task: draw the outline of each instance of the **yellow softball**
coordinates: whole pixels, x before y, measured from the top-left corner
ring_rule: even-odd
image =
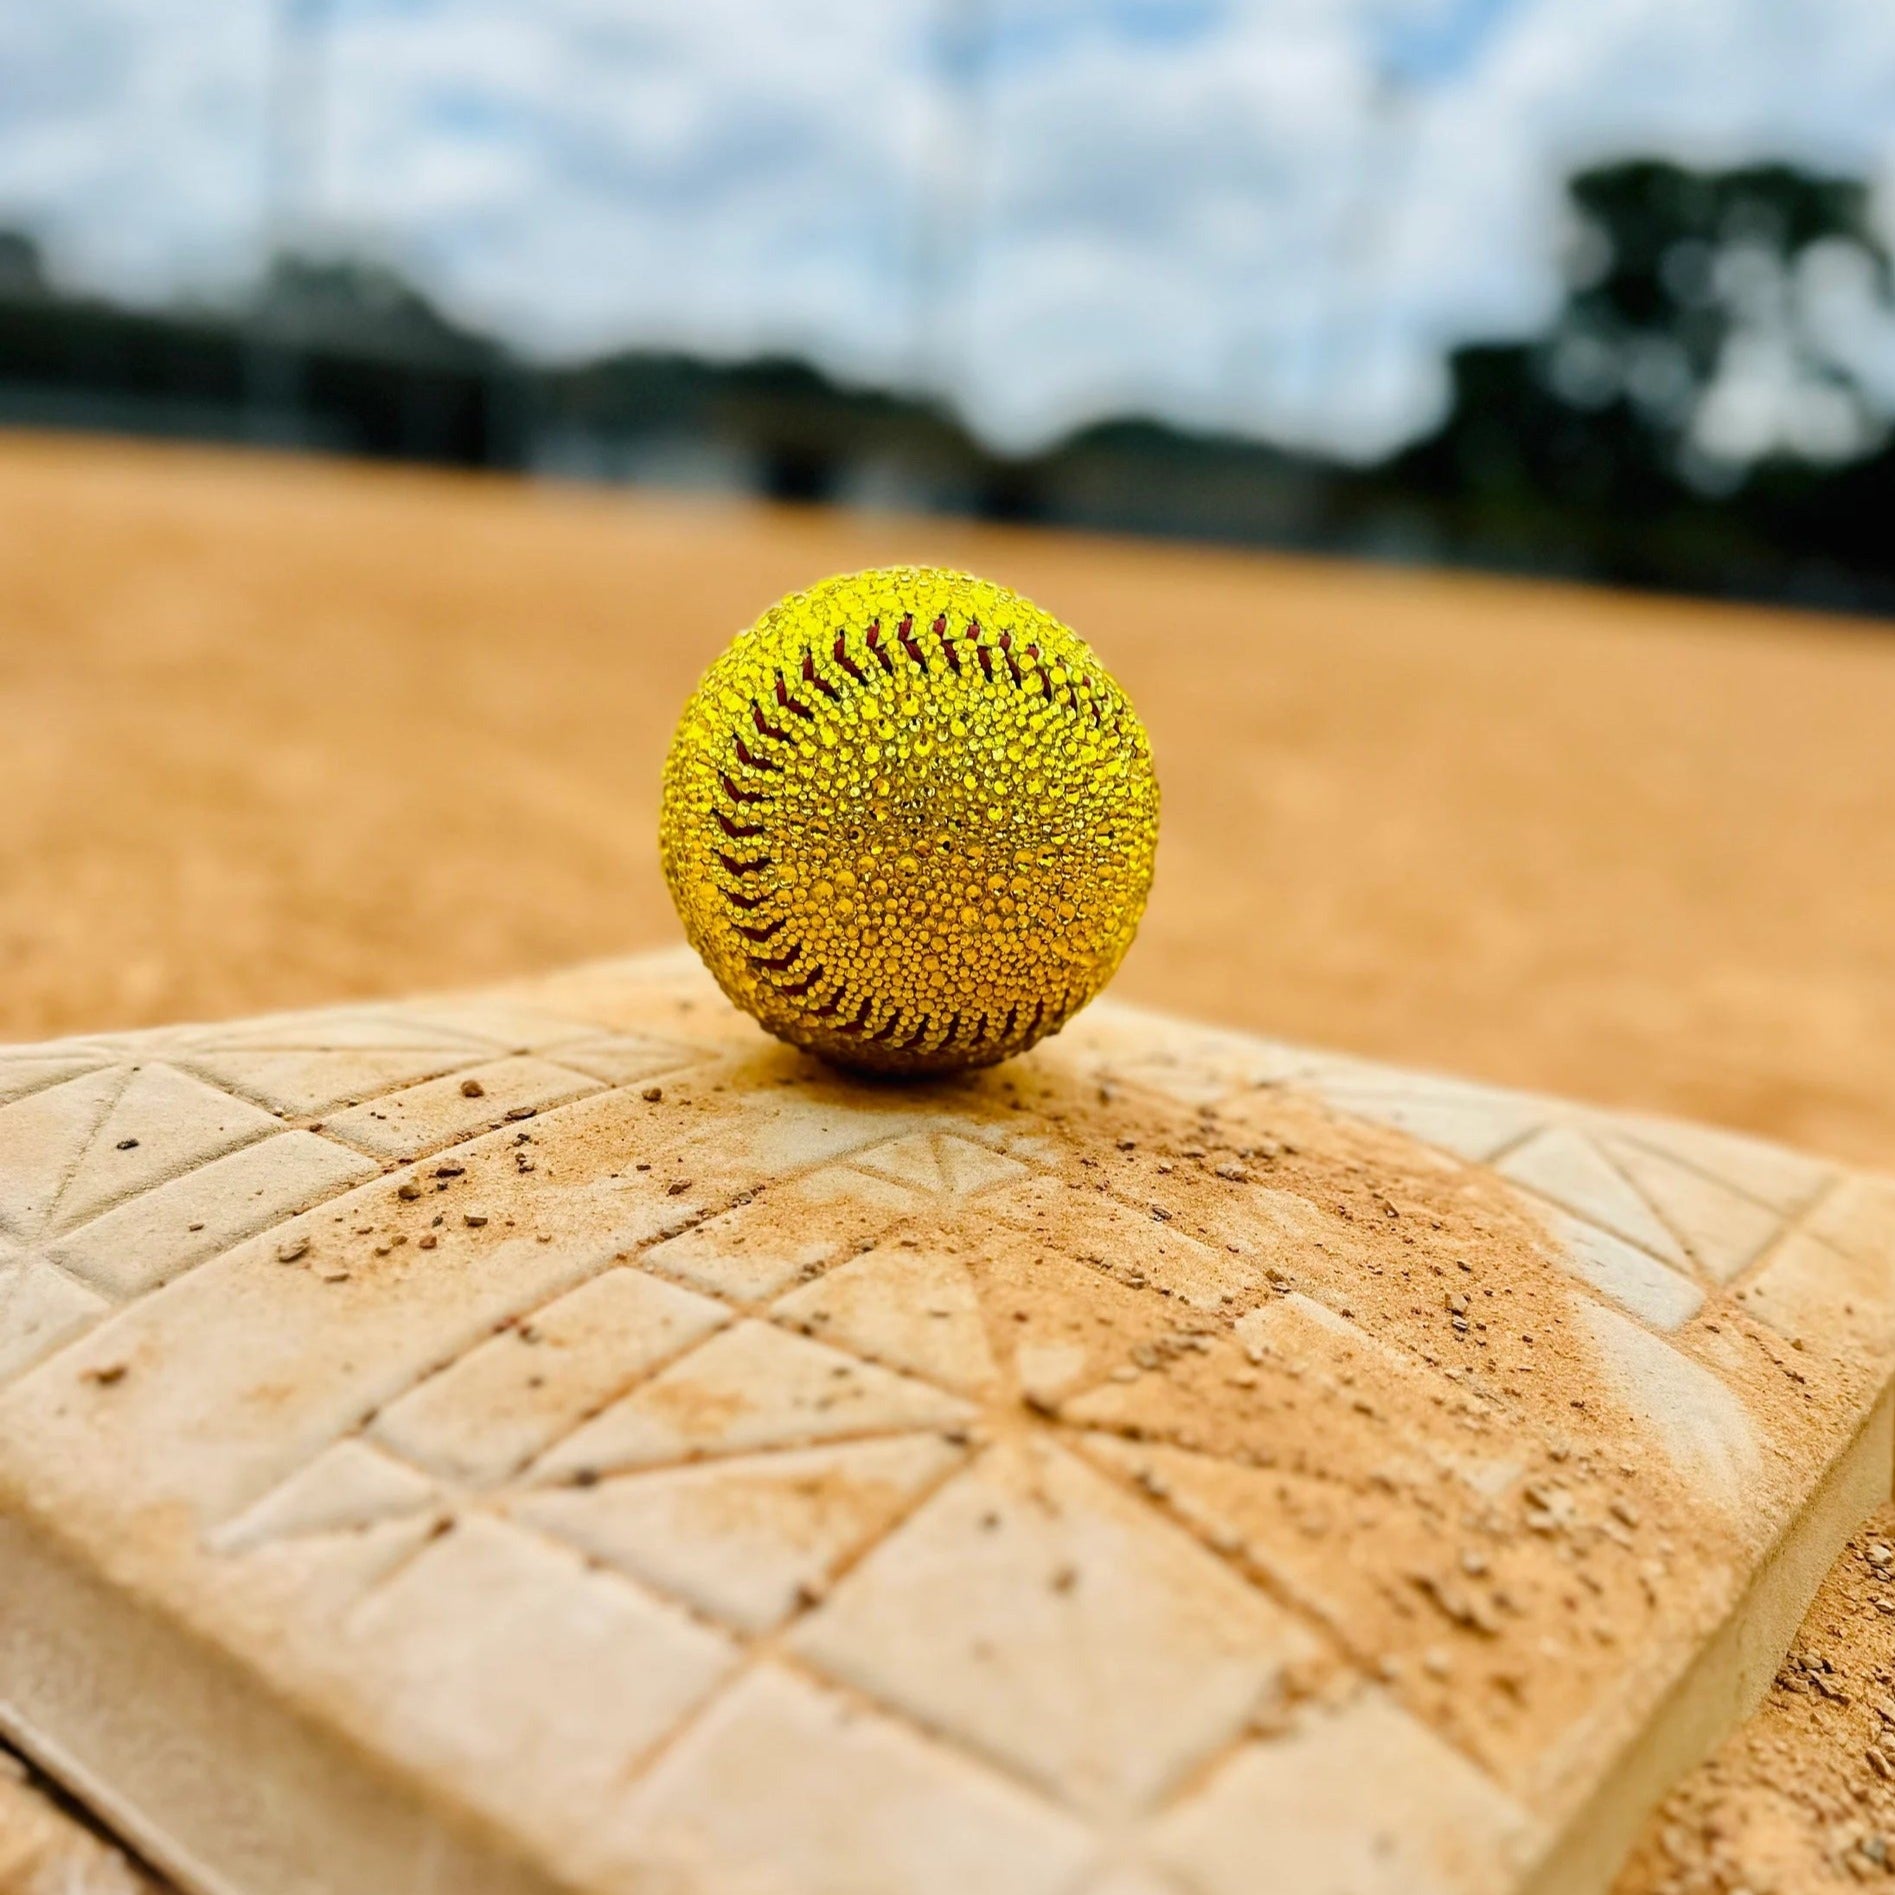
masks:
[[[729,997],[775,1035],[845,1067],[896,1073],[937,1072],[994,1062],[1058,1029],[1109,981],[1134,937],[1153,874],[1159,798],[1147,737],[1123,692],[1071,630],[1012,591],[951,570],[891,567],[831,579],[771,606],[710,668],[687,704],[665,764],[660,837],[662,867],[688,937]]]

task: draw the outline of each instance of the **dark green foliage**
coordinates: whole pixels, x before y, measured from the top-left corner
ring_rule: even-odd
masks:
[[[1576,222],[1566,301],[1547,333],[1525,344],[1468,348],[1455,357],[1452,414],[1437,436],[1401,457],[1383,475],[1429,496],[1452,550],[1468,558],[1543,565],[1616,580],[1879,606],[1895,605],[1895,554],[1885,522],[1895,499],[1895,464],[1879,404],[1833,356],[1812,309],[1821,283],[1843,272],[1861,286],[1863,305],[1894,326],[1889,259],[1871,223],[1863,185],[1774,165],[1705,174],[1662,162],[1636,162],[1586,171],[1570,187]],[[1706,406],[1732,390],[1732,361],[1763,351],[1786,377],[1785,424],[1738,429],[1722,454],[1707,445]]]

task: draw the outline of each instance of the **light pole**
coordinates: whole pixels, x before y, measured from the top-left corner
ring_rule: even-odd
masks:
[[[279,270],[306,242],[325,167],[328,93],[328,29],[331,0],[272,0],[269,21],[262,162],[262,258],[256,297],[246,325],[245,392],[248,431],[253,439],[301,441],[305,437],[303,364],[292,311],[278,307]]]
[[[963,392],[971,367],[974,285],[990,120],[990,60],[995,0],[929,0],[927,66],[932,85],[932,125],[921,156],[912,283],[912,375],[918,388],[952,403]]]

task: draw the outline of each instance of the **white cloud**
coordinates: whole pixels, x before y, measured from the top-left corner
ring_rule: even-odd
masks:
[[[995,440],[1027,446],[1100,414],[1132,409],[1370,456],[1415,433],[1440,411],[1445,350],[1469,337],[1531,331],[1557,298],[1562,179],[1576,163],[1632,151],[1723,162],[1772,153],[1884,176],[1895,173],[1895,12],[1882,0],[988,0],[999,29],[983,84],[942,92],[930,46],[946,0],[331,0],[323,165],[304,210],[330,236],[388,254],[457,310],[550,354],[647,341],[733,353],[793,348],[864,380],[935,377]],[[0,0],[0,218],[40,228],[72,276],[138,297],[231,284],[256,261],[267,201],[263,165],[270,15],[263,0]]]
[[[69,274],[134,296],[160,296],[188,284],[226,282],[253,258],[264,213],[259,161],[263,148],[263,38],[260,14],[209,0],[62,0],[56,5],[0,0],[0,218],[37,228]]]

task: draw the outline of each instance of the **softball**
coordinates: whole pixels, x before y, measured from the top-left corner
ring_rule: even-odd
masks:
[[[890,568],[831,579],[773,605],[712,664],[686,706],[665,765],[660,836],[662,866],[687,936],[729,997],[776,1036],[847,1068],[914,1075],[991,1064],[1059,1029],[1111,979],[1135,935],[1153,874],[1159,798],[1147,737],[1123,692],[1071,630],[1015,593],[966,574],[930,568]]]

